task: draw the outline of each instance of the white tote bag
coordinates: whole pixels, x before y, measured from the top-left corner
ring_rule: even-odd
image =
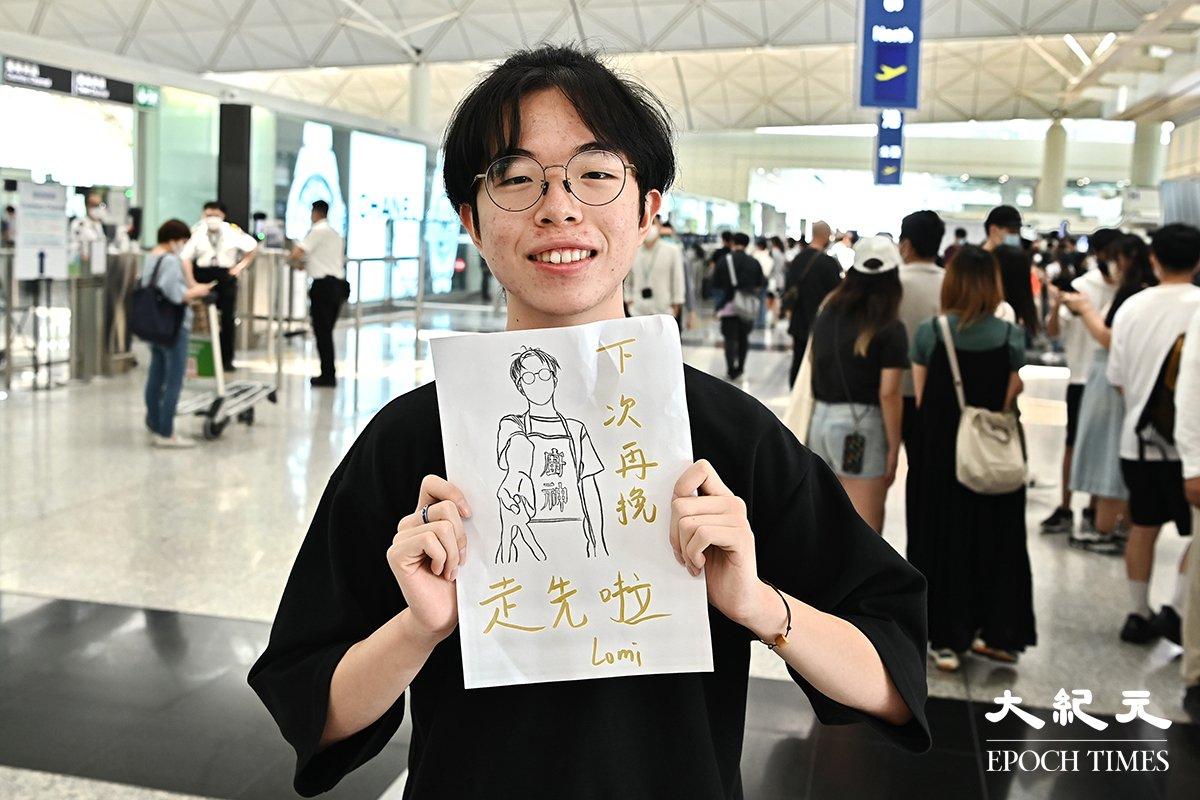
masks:
[[[947,316],[939,315],[938,321],[945,344],[961,415],[956,440],[956,478],[965,487],[979,494],[994,495],[1010,493],[1022,487],[1026,480],[1026,465],[1020,437],[1019,422],[1014,411],[995,411],[966,405],[961,374]]]
[[[812,376],[811,360],[812,356],[812,336],[808,340],[802,362],[790,395],[788,406],[783,416],[783,422],[793,433],[801,444],[807,445],[808,435],[813,409],[814,399],[811,386]]]

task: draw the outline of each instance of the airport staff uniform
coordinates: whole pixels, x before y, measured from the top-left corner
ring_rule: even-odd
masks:
[[[311,281],[309,292],[311,321],[321,366],[320,379],[329,380],[335,378],[335,357],[332,333],[342,305],[349,295],[349,284],[345,281],[344,244],[343,238],[330,226],[327,220],[322,219],[314,223],[309,233],[298,246],[304,253],[305,270]]]
[[[224,370],[233,369],[234,344],[238,286],[238,279],[228,273],[238,263],[243,254],[253,251],[258,247],[258,241],[252,236],[231,223],[223,221],[213,231],[203,222],[192,228],[192,236],[183,249],[181,256],[184,260],[193,262],[193,279],[198,283],[218,282],[213,292],[220,315],[220,347]]]

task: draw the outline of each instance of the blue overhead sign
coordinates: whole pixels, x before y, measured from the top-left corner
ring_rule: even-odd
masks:
[[[861,24],[859,46],[861,68],[859,84],[859,105],[865,107],[916,109],[918,104],[921,27],[921,0],[861,0]]]
[[[903,167],[904,141],[903,134],[904,112],[898,109],[882,109],[878,116],[874,160],[874,184],[879,185],[900,185]]]

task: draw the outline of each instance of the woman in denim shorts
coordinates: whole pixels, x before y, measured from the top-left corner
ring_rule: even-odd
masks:
[[[859,515],[878,532],[882,531],[887,490],[894,481],[899,451],[902,407],[901,378],[908,364],[906,331],[897,314],[902,292],[898,269],[901,259],[897,246],[885,236],[862,237],[855,247],[855,262],[840,285],[827,298],[812,328],[813,405],[807,446],[833,468]]]

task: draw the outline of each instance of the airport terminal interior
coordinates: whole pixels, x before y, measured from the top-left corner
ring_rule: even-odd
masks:
[[[1187,551],[1200,517],[1200,4],[1184,0],[0,0],[0,798],[1200,798],[1200,554]],[[754,497],[722,531],[744,531],[751,577],[779,630],[737,622],[710,543],[706,595],[699,579],[657,585],[653,603],[712,622],[712,646],[651,616],[637,628],[643,650],[608,653],[621,678],[571,672],[561,641],[584,641],[564,601],[551,631],[523,638],[513,621],[540,602],[531,587],[514,604],[502,574],[545,583],[537,536],[579,525],[590,549],[568,569],[599,570],[587,484],[612,493],[601,524],[611,544],[633,526],[657,536],[640,571],[680,570],[664,543],[682,535],[674,478],[638,483],[626,471],[636,441],[712,450],[696,436],[714,412],[699,405],[746,410],[721,428],[729,440],[770,424],[789,458],[729,484],[788,487],[790,499]],[[409,669],[398,728],[390,701],[334,737],[358,699],[347,676],[397,620],[415,623],[422,602],[412,576],[450,586],[448,566],[419,550],[404,574],[387,545],[430,522],[442,494],[382,521],[386,538],[367,568],[344,564],[356,533],[334,519],[369,520],[368,487],[338,488],[344,474],[373,487],[397,483],[382,464],[451,464],[444,478],[500,486],[501,549],[468,519],[458,611],[486,623],[491,608],[466,610],[468,582],[503,602],[482,632],[464,624]],[[561,413],[531,396],[546,381],[575,393],[573,370],[593,353],[583,322],[661,337],[638,356],[662,368],[650,378],[623,351]],[[580,721],[602,698],[689,697],[707,713],[671,709],[674,728]],[[653,785],[640,747],[699,723],[709,752],[662,747],[662,774],[716,775],[706,796]],[[473,719],[471,697],[506,706],[514,741],[454,741],[442,712]],[[812,575],[814,585],[857,574],[865,553],[892,571],[861,578],[836,609],[770,575]],[[553,736],[504,698],[566,703],[556,711],[582,740],[542,754],[527,745]],[[529,502],[510,460],[522,444],[569,479]],[[620,619],[609,615],[612,590],[578,586],[594,620],[625,622],[627,590],[642,616],[651,594],[620,587]],[[493,371],[483,355],[448,363],[451,336],[522,347]],[[774,509],[813,504],[786,533],[808,543],[783,549],[753,524]],[[315,672],[294,654],[338,643],[329,626],[361,631]],[[527,784],[488,785],[502,753],[526,757]],[[472,387],[435,405],[395,399],[435,382]],[[619,406],[596,386],[662,388],[668,400],[636,406],[622,388]],[[502,250],[506,234],[550,242],[517,258]],[[868,684],[904,712],[899,723],[867,703]],[[870,594],[921,586],[904,610]],[[607,296],[584,308],[579,287],[607,280]],[[674,181],[662,191],[660,143],[674,153]],[[688,422],[694,440],[670,442],[654,430]],[[652,667],[684,644],[710,654]],[[716,710],[731,690],[740,704],[735,721]],[[842,650],[804,634],[840,630]],[[385,416],[418,432],[387,439]],[[498,147],[519,111],[521,141]],[[823,476],[819,498],[790,490]],[[374,663],[376,685],[404,658]],[[382,602],[383,627],[356,604]],[[505,330],[570,327],[503,340]],[[968,404],[955,399],[959,358]],[[447,441],[432,454],[402,444]]]

